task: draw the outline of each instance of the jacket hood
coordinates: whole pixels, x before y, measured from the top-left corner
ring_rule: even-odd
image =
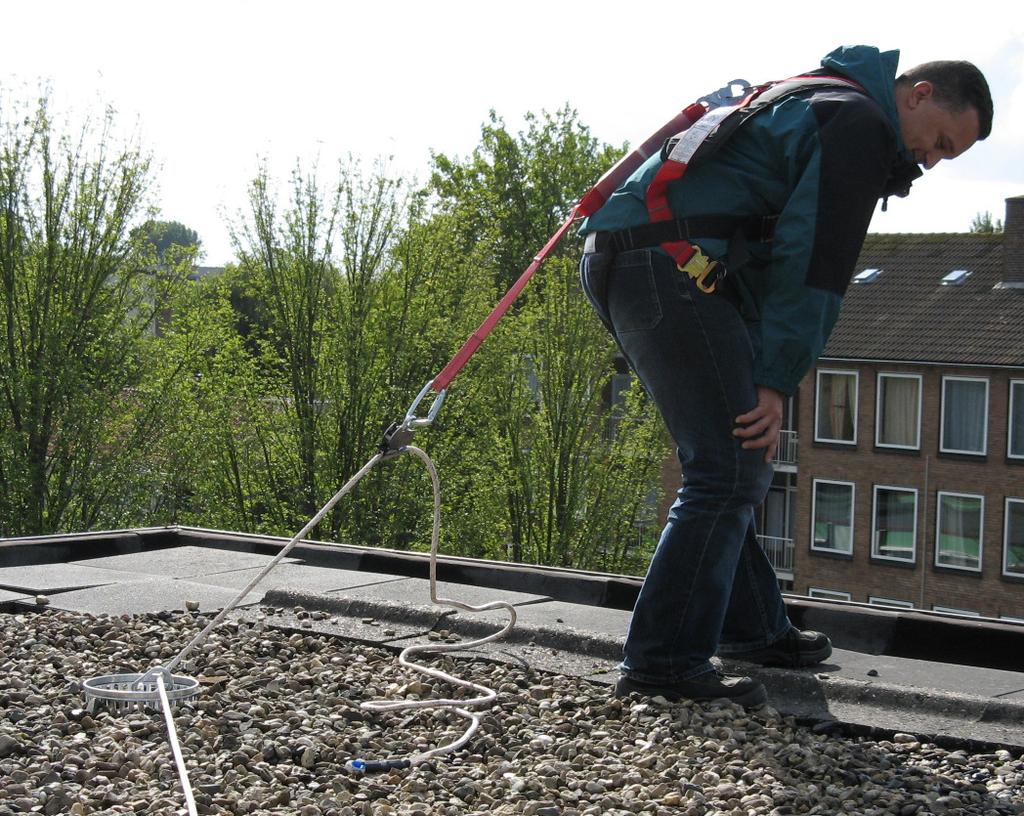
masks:
[[[890,120],[895,130],[899,160],[884,195],[906,196],[909,192],[910,184],[923,174],[907,149],[902,137],[894,90],[899,58],[899,50],[882,52],[874,46],[857,45],[839,47],[824,57],[821,63],[824,68],[858,82],[882,108]]]

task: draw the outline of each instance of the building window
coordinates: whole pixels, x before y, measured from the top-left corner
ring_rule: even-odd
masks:
[[[854,483],[822,480],[814,479],[813,484],[812,511],[812,550],[852,554],[853,530]]]
[[[922,379],[920,375],[909,375],[880,373],[878,376],[876,426],[876,446],[909,449],[920,449],[921,391]]]
[[[1011,458],[1024,458],[1024,380],[1010,380],[1010,399],[1008,423],[1008,446],[1007,455]]]
[[[876,558],[914,563],[916,556],[917,490],[911,489],[876,485],[874,489],[872,542],[872,556]]]
[[[937,535],[935,565],[973,571],[981,571],[983,507],[984,498],[978,495],[938,492]]]
[[[815,441],[856,444],[858,372],[823,370],[818,370],[815,430]]]
[[[909,609],[914,609],[914,604],[908,601],[886,598],[875,596],[869,596],[869,604],[874,605],[885,606]]]
[[[850,592],[845,592],[833,590],[814,587],[810,587],[808,591],[808,596],[813,598],[842,601],[851,601],[852,599]]]
[[[1005,505],[1004,540],[1003,571],[1005,575],[1017,577],[1024,577],[1024,500],[1007,498]]]
[[[956,608],[933,605],[932,611],[950,615],[964,616],[969,617],[981,617],[980,613],[975,611]]]
[[[956,377],[943,377],[940,452],[982,455],[986,453],[989,384],[987,379]]]

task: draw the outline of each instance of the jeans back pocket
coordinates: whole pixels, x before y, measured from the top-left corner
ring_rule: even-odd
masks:
[[[649,250],[622,253],[616,259],[612,273],[608,296],[608,307],[617,333],[652,330],[662,321],[663,313],[654,266],[656,256]]]

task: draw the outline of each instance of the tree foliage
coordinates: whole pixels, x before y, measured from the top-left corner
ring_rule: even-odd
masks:
[[[130,234],[133,240],[141,243],[143,247],[150,247],[157,263],[165,265],[175,263],[176,259],[175,255],[192,257],[198,254],[201,244],[197,233],[179,222],[150,219],[133,229]]]
[[[990,234],[1003,232],[1003,222],[999,219],[993,219],[992,214],[988,211],[982,213],[978,212],[972,220],[969,231],[971,233]]]
[[[0,429],[0,533],[16,534],[122,525],[179,523],[290,536],[375,453],[387,425],[402,418],[413,397],[437,374],[566,216],[572,204],[621,152],[594,139],[570,108],[526,117],[524,130],[513,135],[493,112],[472,155],[464,159],[435,155],[430,184],[417,190],[378,164],[368,172],[349,161],[325,182],[318,169],[297,167],[283,190],[262,170],[250,185],[248,208],[233,230],[238,262],[217,276],[187,280],[200,243],[194,230],[150,216],[138,226],[150,166],[138,151],[114,148],[107,121],[94,141],[55,136],[44,104],[33,117],[5,119],[0,185],[0,252],[4,401]],[[580,292],[576,270],[578,242],[567,239],[455,382],[433,429],[414,438],[439,465],[444,497],[443,547],[451,553],[593,569],[640,570],[654,541],[642,531],[663,448],[660,426],[642,391],[634,387],[623,401],[612,400],[616,350]],[[318,536],[397,549],[428,546],[432,503],[429,479],[417,459],[404,455],[377,467],[322,523]]]
[[[138,506],[134,492],[146,478],[145,455],[161,431],[160,395],[169,382],[148,375],[147,358],[156,341],[152,331],[156,319],[182,283],[178,268],[155,274],[142,263],[141,245],[129,238],[129,225],[143,207],[150,162],[135,147],[117,145],[112,134],[113,118],[108,112],[97,126],[86,125],[75,139],[60,133],[53,123],[46,98],[26,112],[12,106],[0,109],[0,385],[0,531],[7,535],[44,533],[121,522]]]
[[[518,312],[501,324],[491,347],[484,350],[476,374],[491,385],[481,397],[479,412],[489,418],[489,433],[483,435],[501,457],[489,490],[504,496],[507,554],[512,560],[580,567],[623,568],[638,553],[615,548],[615,539],[630,540],[661,459],[660,424],[642,397],[629,400],[613,434],[610,425],[610,380],[614,372],[615,347],[588,307],[574,269],[580,246],[568,240],[558,256],[548,261],[524,295]],[[494,114],[484,127],[480,146],[464,163],[437,156],[432,184],[443,211],[453,214],[463,233],[459,244],[501,290],[514,279],[564,219],[571,206],[620,152],[599,144],[568,107],[553,115],[527,116],[525,130],[514,137]]]

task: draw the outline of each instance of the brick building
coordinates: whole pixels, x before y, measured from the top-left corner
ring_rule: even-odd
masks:
[[[798,464],[783,463],[761,517],[762,538],[785,588],[802,595],[1024,620],[1024,197],[1008,198],[1004,232],[985,234],[868,235],[859,259],[858,271],[846,295],[841,317],[819,362],[803,381],[791,414],[801,437]]]

